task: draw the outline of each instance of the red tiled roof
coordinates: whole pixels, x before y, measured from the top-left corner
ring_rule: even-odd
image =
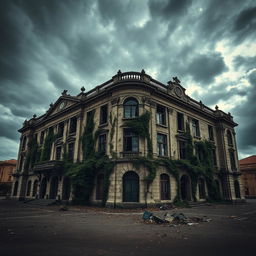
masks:
[[[241,165],[256,164],[256,155],[252,155],[252,156],[239,160],[239,164]]]
[[[3,164],[1,165],[6,164],[11,164],[16,165],[17,161],[18,160],[13,159],[9,159],[11,160],[0,161],[0,164]]]

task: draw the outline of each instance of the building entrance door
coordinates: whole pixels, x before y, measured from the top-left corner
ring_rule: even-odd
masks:
[[[128,171],[130,172],[125,173],[123,177],[123,202],[139,202],[139,176],[134,172],[132,171]]]

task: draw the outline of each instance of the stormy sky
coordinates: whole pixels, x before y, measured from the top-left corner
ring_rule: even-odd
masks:
[[[65,88],[72,95],[77,95],[83,85],[88,90],[108,80],[120,69],[124,71],[139,71],[143,69],[154,78],[164,83],[174,76],[178,76],[188,95],[211,107],[218,105],[220,109],[231,113],[239,125],[236,129],[239,157],[242,158],[256,153],[256,87],[256,3],[252,0],[118,0],[75,0],[26,0],[22,1],[0,0],[0,160],[17,158],[19,135],[17,131],[25,119],[30,119],[33,114],[41,115],[49,108],[49,104],[56,101]]]

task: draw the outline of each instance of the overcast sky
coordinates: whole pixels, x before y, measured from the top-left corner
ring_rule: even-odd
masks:
[[[60,0],[26,0],[22,1],[0,0],[0,156],[0,160],[17,158],[17,154],[20,135],[17,131],[25,119],[30,119],[34,113],[38,115],[43,114],[48,108],[50,103],[56,101],[65,88],[72,95],[77,95],[83,85],[88,90],[108,80],[120,69],[124,71],[139,71],[143,68],[152,77],[164,83],[168,81],[174,76],[178,76],[188,95],[213,108],[217,104],[222,111],[231,112],[239,126],[236,128],[239,157],[242,158],[256,153],[256,39],[256,2],[247,0],[115,0],[86,0],[82,1]]]

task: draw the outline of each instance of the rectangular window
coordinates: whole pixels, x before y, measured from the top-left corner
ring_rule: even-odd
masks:
[[[106,142],[106,138],[107,138],[106,134],[101,134],[100,136],[99,134],[99,139],[98,144],[99,142],[98,147],[98,151],[104,153],[106,153],[106,144],[107,146]]]
[[[179,147],[180,159],[186,159],[186,142],[184,141],[179,141]]]
[[[231,165],[232,170],[236,170],[235,156],[233,151],[231,151],[229,152]]]
[[[217,166],[217,162],[216,151],[215,149],[212,149],[212,161],[214,166]]]
[[[158,133],[157,135],[157,139],[158,155],[161,156],[166,156],[167,154],[167,136],[163,134]]]
[[[214,141],[213,127],[210,125],[208,125],[208,128],[209,140]]]
[[[192,119],[192,132],[193,136],[200,137],[200,136],[199,121],[195,119]]]
[[[41,131],[40,138],[40,145],[42,145],[44,141],[44,131]]]
[[[74,156],[74,143],[69,143],[68,146],[68,156],[69,160],[73,160]]]
[[[106,124],[108,120],[108,105],[103,105],[105,106],[101,106],[100,111],[100,124]]]
[[[124,151],[127,152],[139,152],[139,138],[137,134],[131,130],[130,129],[126,129],[124,132]]]
[[[157,105],[157,117],[156,115],[157,119],[157,124],[166,125],[166,108],[159,105]]]
[[[60,146],[56,147],[56,160],[60,160],[61,158],[61,154],[62,148],[63,147]]]
[[[94,116],[94,114],[95,110],[93,110],[88,112],[87,113],[87,118],[86,122],[87,124],[90,120],[91,122],[91,120]]]
[[[64,129],[64,122],[63,122],[59,124],[58,127],[58,131],[57,136],[58,138],[63,137]]]
[[[184,115],[183,114],[178,112],[177,115],[177,125],[178,131],[184,131]]]
[[[70,122],[69,133],[76,133],[77,125],[77,119],[78,118],[74,117],[70,119]]]

